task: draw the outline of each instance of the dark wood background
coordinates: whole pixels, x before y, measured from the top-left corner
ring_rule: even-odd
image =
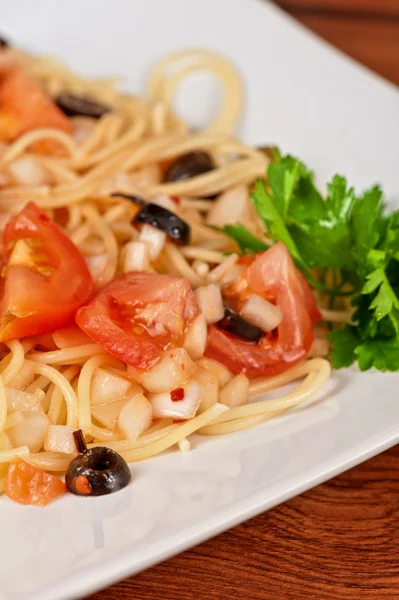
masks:
[[[399,445],[338,477],[197,547],[91,597],[86,600],[268,600],[399,600]],[[307,26],[332,43],[387,78],[399,85],[399,0],[280,0],[279,4]]]

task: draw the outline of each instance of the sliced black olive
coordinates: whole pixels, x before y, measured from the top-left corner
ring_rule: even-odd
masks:
[[[66,472],[65,481],[67,489],[71,492],[77,495],[97,496],[109,494],[120,490],[128,485],[131,480],[131,472],[125,460],[115,451],[105,447],[96,447],[91,449],[86,450],[71,461]]]
[[[150,203],[143,206],[133,219],[133,222],[145,223],[153,226],[166,233],[168,237],[177,242],[184,245],[189,244],[190,238],[190,226],[175,214],[163,207],[155,204]]]
[[[120,192],[114,192],[109,195],[112,197],[121,197],[129,200],[135,204],[136,205],[140,206],[144,206],[146,203],[141,197]]]
[[[98,119],[111,110],[111,108],[101,104],[88,97],[82,96],[76,96],[71,94],[63,93],[57,96],[55,100],[57,105],[62,111],[66,115],[70,117],[77,116],[86,116]]]
[[[245,320],[237,313],[229,308],[225,308],[224,316],[217,324],[217,326],[227,332],[242,338],[250,342],[257,343],[264,335],[263,330],[256,326],[251,324]]]
[[[1,36],[0,37],[0,49],[5,49],[9,47],[9,41],[5,38]]]
[[[185,180],[208,172],[214,170],[216,166],[211,156],[207,152],[201,151],[195,151],[181,156],[169,166],[165,173],[164,180],[166,182],[173,182]]]

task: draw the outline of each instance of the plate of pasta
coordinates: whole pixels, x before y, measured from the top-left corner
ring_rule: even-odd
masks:
[[[79,597],[138,571],[282,501],[395,444],[399,438],[397,387],[399,364],[399,191],[396,145],[399,137],[399,94],[395,88],[333,50],[270,5],[256,0],[168,1],[91,0],[66,4],[5,0],[0,8],[0,221],[1,247],[0,373],[0,526],[7,551],[0,566],[0,600],[47,600]],[[251,37],[241,29],[244,21],[251,23]]]

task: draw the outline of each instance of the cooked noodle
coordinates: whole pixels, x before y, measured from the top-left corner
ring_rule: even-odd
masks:
[[[0,173],[9,183],[0,190],[0,210],[11,216],[29,201],[33,201],[61,224],[88,262],[98,261],[95,283],[97,289],[122,272],[126,244],[137,239],[138,232],[129,224],[138,208],[122,196],[110,195],[116,192],[141,196],[147,200],[158,194],[181,197],[175,211],[191,226],[192,244],[181,248],[167,241],[160,255],[148,268],[153,272],[166,272],[186,277],[193,288],[221,279],[227,270],[236,264],[237,256],[225,256],[237,249],[232,242],[219,232],[206,226],[204,217],[212,210],[213,202],[208,198],[235,186],[249,187],[257,177],[264,177],[269,160],[265,154],[238,141],[232,132],[241,112],[243,95],[240,79],[233,66],[220,56],[208,51],[179,52],[159,61],[150,74],[145,99],[119,93],[114,80],[91,81],[74,75],[62,63],[46,58],[37,58],[13,49],[8,52],[49,94],[65,92],[90,96],[115,109],[97,120],[75,117],[73,136],[55,129],[39,129],[27,132],[1,150]],[[65,425],[83,430],[90,446],[105,445],[118,451],[130,462],[148,458],[177,445],[183,453],[191,448],[188,436],[195,432],[207,435],[218,435],[242,430],[272,418],[312,397],[322,388],[330,374],[330,363],[321,357],[307,360],[274,377],[264,377],[252,380],[249,386],[249,398],[254,397],[302,379],[295,389],[277,399],[269,399],[230,408],[217,402],[187,421],[175,424],[169,419],[159,419],[133,443],[124,437],[117,428],[107,428],[93,417],[92,380],[97,368],[109,369],[130,381],[132,377],[124,364],[110,356],[101,346],[91,342],[58,349],[39,338],[8,342],[4,347],[0,368],[0,463],[7,463],[17,456],[46,470],[64,472],[71,459],[71,455],[47,451],[31,452],[27,446],[11,448],[7,433],[21,421],[21,415],[9,411],[7,401],[9,390],[22,390],[31,395],[42,389],[42,407],[52,425]],[[224,100],[217,116],[202,132],[195,133],[173,112],[173,97],[181,81],[196,69],[210,71],[220,80],[224,91]],[[211,153],[217,166],[214,170],[185,180],[166,183],[160,177],[160,165],[194,150],[202,150]],[[9,166],[20,157],[31,157],[47,176],[40,185],[24,185],[9,179]],[[52,141],[58,150],[52,155],[35,152],[38,142]],[[351,314],[328,311],[324,316],[334,321],[348,321]],[[0,492],[4,486],[3,472],[0,467]],[[251,225],[255,233],[260,225],[254,221]]]

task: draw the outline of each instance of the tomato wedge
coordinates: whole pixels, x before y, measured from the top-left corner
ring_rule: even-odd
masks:
[[[302,274],[297,270],[289,253],[284,244],[278,243],[256,257],[243,274],[243,279],[236,283],[232,291],[232,299],[238,305],[252,294],[258,294],[279,307],[283,315],[283,319],[276,332],[264,336],[257,345],[227,333],[215,326],[209,327],[206,355],[220,362],[236,373],[244,372],[250,376],[261,376],[278,374],[298,362],[307,354],[313,341],[313,326],[321,317],[310,289]]]
[[[2,294],[0,302],[0,341],[4,341],[51,332],[68,324],[74,317],[76,310],[90,297],[92,290],[92,280],[84,259],[74,244],[54,222],[33,203],[29,203],[21,212],[10,220],[4,232],[3,243],[5,263],[1,275]]]
[[[76,314],[76,322],[86,334],[117,358],[143,371],[151,368],[160,358],[164,350],[182,345],[184,333],[199,311],[194,294],[187,280],[169,275],[132,272],[118,277],[101,289],[88,305],[81,308]]]
[[[57,477],[27,463],[19,459],[11,461],[5,483],[5,494],[12,500],[21,504],[29,505],[44,506],[48,504],[66,492],[65,484]]]
[[[12,141],[24,132],[39,128],[56,128],[71,133],[71,126],[69,120],[55,104],[39,88],[20,67],[13,67],[0,74],[0,139],[7,142]]]

